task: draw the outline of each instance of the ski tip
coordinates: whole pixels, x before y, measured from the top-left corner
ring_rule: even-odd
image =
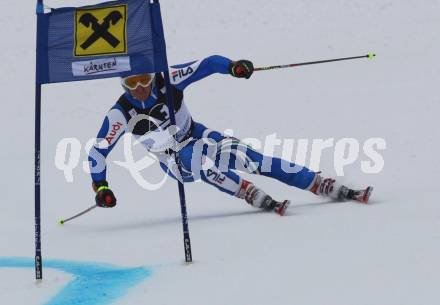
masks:
[[[366,204],[368,204],[371,194],[373,190],[373,187],[372,186],[368,186],[365,192],[365,196],[364,194],[362,202]]]
[[[368,59],[372,59],[377,55],[373,53],[369,53],[368,55],[367,53],[367,57]]]
[[[64,225],[64,220],[60,220],[59,223],[60,225]]]
[[[280,215],[280,216],[284,216],[286,211],[290,204],[291,203],[290,200],[287,200],[283,201],[281,205],[280,205],[278,209],[276,209],[276,213]]]

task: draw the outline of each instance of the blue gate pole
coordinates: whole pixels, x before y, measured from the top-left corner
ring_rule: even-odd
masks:
[[[183,229],[185,260],[188,264],[192,262],[192,255],[190,238],[189,231],[188,219],[186,205],[186,201],[183,180],[183,178],[181,182],[178,178],[178,186],[180,202],[181,210],[181,214]],[[164,72],[165,76],[166,91],[167,99],[167,103],[170,114],[170,119],[171,125],[177,126],[176,123],[174,110],[173,105],[172,89],[171,87],[168,68]],[[175,161],[177,165],[179,173],[182,177],[182,172],[179,154],[178,152],[174,152]],[[174,136],[177,142],[177,134]],[[168,67],[168,62],[166,66]]]
[[[184,186],[183,181],[178,180],[178,186],[180,202],[183,231],[184,242],[185,260],[188,264],[192,262],[192,255],[187,213]],[[171,125],[177,126],[176,123],[175,114],[173,104],[173,90],[170,81],[166,48],[165,37],[161,37],[163,38],[164,55],[164,64],[166,68],[164,72],[165,83],[166,87],[167,104],[169,111],[170,117],[170,121]],[[178,152],[174,152],[175,159],[178,169],[179,173],[181,176],[182,170],[181,166],[180,159]],[[164,35],[162,19],[159,8],[160,21],[161,33]],[[159,0],[154,0],[155,4],[159,5]],[[177,134],[174,136],[177,142]]]
[[[35,186],[34,184],[35,190],[35,234],[35,275],[37,281],[42,280],[43,273],[41,243],[41,218],[40,201],[41,197],[40,192],[40,162],[41,156],[40,152],[41,140],[41,85],[36,80],[35,89],[35,162],[34,167],[35,165]],[[37,7],[36,11],[37,15],[37,33],[39,26],[39,18],[38,14],[43,14],[44,12],[43,0],[37,0]],[[38,33],[37,35],[37,46],[38,44]],[[36,64],[38,64],[38,60],[36,60]]]

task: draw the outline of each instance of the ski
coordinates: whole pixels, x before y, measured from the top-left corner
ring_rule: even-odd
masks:
[[[368,204],[369,199],[373,190],[373,186],[369,186],[365,189],[361,190],[356,190],[350,189],[344,186],[340,190],[339,194],[339,198],[343,200],[353,200],[364,204]]]

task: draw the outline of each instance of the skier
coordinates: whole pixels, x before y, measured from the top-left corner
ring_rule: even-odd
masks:
[[[246,170],[254,174],[259,174],[276,179],[289,185],[337,200],[354,200],[364,203],[368,202],[372,187],[361,190],[352,190],[340,184],[334,179],[321,177],[320,172],[314,172],[303,166],[293,173],[286,173],[283,168],[299,167],[285,160],[273,157],[265,156],[247,146],[242,157],[237,153],[244,145],[237,139],[229,137],[208,128],[202,124],[193,120],[184,102],[183,92],[187,86],[214,73],[229,74],[237,78],[250,78],[254,70],[252,62],[247,60],[232,61],[225,57],[214,55],[201,60],[170,67],[170,76],[176,121],[176,138],[181,147],[177,150],[182,168],[182,173],[177,172],[170,161],[172,157],[170,148],[157,154],[162,168],[173,178],[177,176],[185,182],[194,181],[196,177],[226,193],[243,199],[252,206],[283,215],[291,201],[277,201],[251,182],[240,177],[234,170]],[[168,109],[166,103],[166,90],[162,73],[154,74],[130,75],[121,79],[125,92],[107,114],[97,136],[97,140],[89,155],[93,189],[96,193],[96,204],[101,207],[115,207],[116,199],[106,180],[106,157],[124,133],[129,132],[141,141],[147,149],[153,151],[150,138],[141,138],[149,133],[170,128],[170,123]],[[208,168],[200,166],[207,158],[212,161]],[[214,154],[207,152],[211,150],[206,147],[213,143],[216,144]],[[222,154],[229,150],[230,155],[225,164]],[[263,164],[270,164],[269,170],[263,170]],[[206,140],[207,145],[197,145],[201,140]],[[139,119],[139,115],[145,115]],[[131,123],[134,118],[135,124]]]

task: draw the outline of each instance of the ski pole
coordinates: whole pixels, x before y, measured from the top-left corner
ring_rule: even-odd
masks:
[[[376,55],[373,53],[369,53],[369,54],[361,56],[348,57],[342,58],[323,60],[306,62],[289,64],[284,65],[280,65],[264,67],[255,68],[254,71],[261,71],[277,69],[286,68],[308,65],[325,63],[332,62],[348,60],[351,60],[363,58],[373,59]]]
[[[76,218],[91,211],[92,210],[98,206],[96,204],[79,213],[69,218],[62,220],[59,221],[59,224],[62,225],[67,222]]]

